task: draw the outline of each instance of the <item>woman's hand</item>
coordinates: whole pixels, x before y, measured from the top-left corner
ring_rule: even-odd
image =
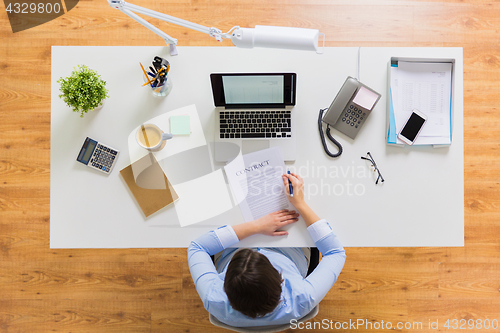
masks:
[[[285,188],[285,190],[289,200],[292,204],[299,212],[307,227],[316,222],[320,220],[319,218],[306,203],[304,199],[304,181],[298,174],[292,173],[290,174],[285,174],[282,176]],[[293,198],[290,194],[288,180],[292,183],[293,191]]]
[[[289,232],[278,230],[285,226],[298,221],[299,214],[294,211],[282,210],[268,214],[256,220],[235,225],[232,227],[240,241],[249,236],[256,234],[261,234],[273,236],[283,236],[288,235]]]
[[[256,233],[273,236],[281,236],[288,235],[289,232],[278,230],[285,226],[298,221],[299,214],[294,211],[282,210],[280,211],[274,212],[266,215],[254,221],[253,222],[256,228]]]
[[[261,234],[271,236],[284,236],[288,235],[288,232],[279,230],[285,226],[297,222],[299,219],[299,214],[294,211],[289,211],[288,208],[263,216],[259,219],[239,224],[233,226],[233,230],[240,241],[252,235]]]
[[[284,174],[282,176],[286,193],[289,200],[293,206],[300,210],[302,205],[303,207],[305,203],[304,196],[304,181],[299,175],[294,173]],[[289,180],[292,184],[293,190],[293,198],[290,194],[289,187]]]

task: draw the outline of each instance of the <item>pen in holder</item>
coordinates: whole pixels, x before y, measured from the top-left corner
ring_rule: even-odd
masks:
[[[140,65],[144,75],[144,79],[145,83],[142,85],[144,86],[148,85],[152,91],[153,95],[159,97],[163,97],[168,95],[172,89],[172,78],[168,75],[170,70],[170,65],[167,60],[157,56],[155,56],[152,65],[146,70],[142,64]]]

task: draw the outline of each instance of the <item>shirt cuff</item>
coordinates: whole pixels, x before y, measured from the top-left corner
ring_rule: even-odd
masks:
[[[324,219],[322,219],[318,221],[309,226],[307,229],[312,239],[315,243],[328,235],[329,234],[334,232],[328,222]]]
[[[218,228],[214,231],[219,240],[223,247],[225,249],[239,242],[239,240],[234,230],[231,226],[225,225],[227,226],[220,227]]]

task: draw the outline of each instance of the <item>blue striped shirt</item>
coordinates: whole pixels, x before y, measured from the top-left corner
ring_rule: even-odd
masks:
[[[293,319],[298,319],[308,314],[326,295],[336,281],[343,267],[346,256],[343,247],[326,220],[320,220],[306,228],[322,255],[322,260],[313,272],[306,278],[307,266],[305,256],[300,248],[255,248],[255,250],[265,255],[283,277],[281,301],[273,311],[264,316],[253,319],[232,308],[224,291],[224,280],[228,264],[237,249],[230,247],[235,245],[239,240],[231,226],[225,226],[209,232],[192,241],[188,249],[188,260],[191,274],[197,290],[206,310],[227,325],[238,327],[275,325],[289,323]],[[210,256],[224,250],[218,264],[218,270],[214,265]]]

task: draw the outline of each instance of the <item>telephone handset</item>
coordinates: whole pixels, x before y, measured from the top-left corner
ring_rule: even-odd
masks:
[[[353,139],[354,139],[381,96],[376,92],[352,77],[348,77],[330,106],[326,114],[323,119],[323,121]]]
[[[334,139],[330,133],[330,126],[331,126],[351,138],[354,139],[363,125],[378,101],[382,96],[353,77],[348,77],[330,106],[325,116],[323,118],[324,109],[320,110],[318,121],[318,125],[323,145],[327,154],[332,157],[338,157],[342,152],[342,147],[339,142]],[[333,154],[328,151],[322,129],[322,122],[327,123],[327,137],[337,146],[339,150],[337,154]]]

